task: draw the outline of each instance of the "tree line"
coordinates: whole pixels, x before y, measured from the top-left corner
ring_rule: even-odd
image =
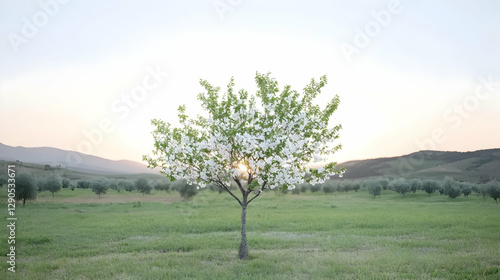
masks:
[[[480,184],[462,181],[457,181],[450,177],[446,177],[442,180],[413,178],[412,179],[396,178],[390,179],[381,177],[362,180],[329,180],[322,184],[312,185],[308,183],[299,184],[293,190],[276,188],[268,191],[297,194],[308,192],[330,194],[336,192],[344,192],[364,190],[374,197],[381,195],[383,190],[391,190],[404,196],[421,190],[430,196],[436,192],[454,199],[462,195],[466,197],[472,194],[482,196],[485,201],[487,197],[493,198],[497,204],[500,197],[500,182],[494,180]],[[99,178],[76,180],[71,180],[55,175],[40,177],[35,177],[28,173],[21,173],[16,178],[16,199],[24,201],[36,199],[38,192],[49,191],[53,196],[62,189],[68,188],[72,190],[79,189],[90,189],[99,197],[107,193],[109,189],[119,192],[124,191],[129,192],[136,191],[144,195],[150,194],[151,190],[171,192],[178,191],[182,198],[186,200],[191,198],[199,192],[199,187],[195,184],[190,185],[186,180],[179,180],[172,182],[165,179],[155,180],[148,180],[144,178],[131,179]],[[214,185],[209,185],[207,189],[221,193],[225,190]],[[6,185],[7,181],[5,177],[0,177],[0,186]]]
[[[129,192],[136,191],[145,195],[150,194],[151,190],[164,191],[169,193],[173,191],[178,191],[185,200],[190,198],[198,193],[198,187],[195,185],[189,185],[186,180],[178,180],[173,183],[165,179],[149,180],[144,178],[130,179],[124,179],[108,178],[102,177],[89,179],[75,180],[70,180],[67,178],[63,178],[55,174],[41,177],[36,177],[29,173],[19,173],[16,177],[16,195],[15,197],[17,201],[23,201],[23,206],[27,200],[35,200],[40,192],[49,191],[53,196],[62,189],[70,189],[73,191],[76,189],[91,189],[94,193],[100,197],[105,194],[111,189],[117,192],[124,191]],[[0,176],[0,188],[7,184],[7,178]]]
[[[463,181],[457,181],[450,177],[446,177],[441,180],[436,179],[406,178],[395,178],[391,179],[381,177],[362,180],[330,180],[322,184],[312,185],[306,183],[298,186],[290,192],[294,194],[304,193],[309,190],[311,193],[322,191],[326,194],[336,192],[347,192],[352,191],[356,192],[361,189],[365,190],[374,197],[381,195],[383,190],[389,190],[400,194],[404,197],[409,193],[415,193],[418,191],[422,191],[426,193],[430,196],[434,193],[438,193],[441,195],[445,195],[453,199],[462,195],[467,197],[472,194],[480,195],[485,199],[489,197],[493,198],[497,204],[500,197],[500,182],[494,180],[484,183],[479,184]],[[289,190],[282,190],[283,193],[287,193]]]

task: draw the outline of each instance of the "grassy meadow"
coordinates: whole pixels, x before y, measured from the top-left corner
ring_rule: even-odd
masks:
[[[178,193],[154,192],[144,196],[136,192],[116,192],[111,190],[100,198],[88,189],[63,189],[52,198],[50,192],[41,192],[37,201],[17,204],[16,251],[16,274],[7,271],[8,244],[6,192],[4,187],[1,191],[1,215],[4,226],[0,226],[0,279],[439,279],[500,279],[500,207],[491,199],[484,200],[475,195],[453,199],[434,193],[430,198],[422,191],[404,196],[385,190],[382,195],[374,199],[365,191],[327,194],[309,192],[298,195],[267,192],[250,204],[247,219],[247,232],[250,254],[248,261],[240,261],[236,255],[240,239],[240,207],[229,195],[208,191],[201,192],[188,202],[182,201]]]

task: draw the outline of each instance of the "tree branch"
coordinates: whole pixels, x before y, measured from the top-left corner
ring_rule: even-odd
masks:
[[[228,188],[224,186],[223,188],[232,196],[234,197],[232,198],[235,198],[240,205],[241,206],[243,206],[242,203],[239,198],[232,193],[229,189],[230,188]]]
[[[235,198],[240,205],[241,206],[243,206],[241,200],[231,192],[227,186],[219,179],[221,178],[217,178],[217,179],[216,183],[222,188],[226,191],[234,198]]]
[[[251,184],[253,180],[252,173],[249,168],[248,174],[248,178],[247,183],[250,187],[250,183]]]
[[[245,192],[246,192],[244,188],[242,187],[241,183],[237,177],[234,177],[233,179],[237,184],[243,196],[244,194],[245,196]]]
[[[247,205],[251,203],[250,202],[260,195],[265,187],[265,186],[267,183],[267,181],[264,181],[264,182],[261,188],[260,188],[258,193],[247,202]]]

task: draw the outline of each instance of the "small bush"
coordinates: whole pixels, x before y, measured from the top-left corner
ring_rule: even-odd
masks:
[[[374,196],[374,199],[377,195],[381,195],[382,189],[382,187],[379,181],[377,180],[369,180],[364,182],[364,184],[368,193]]]
[[[352,187],[352,191],[353,189],[356,193],[361,187],[361,183],[357,181],[355,182],[353,182],[351,186]]]
[[[340,188],[342,192],[343,191],[348,192],[353,189],[353,183],[349,181],[343,181]]]
[[[422,183],[422,190],[426,192],[429,196],[433,193],[438,189],[438,182],[434,180],[428,179],[424,179]]]
[[[298,194],[296,195],[300,194],[301,191],[300,190],[299,186],[297,186],[291,191],[293,195],[294,194]]]
[[[453,199],[460,196],[461,194],[461,190],[457,185],[453,185],[450,187],[448,187],[446,192],[448,196],[452,199]]]
[[[410,187],[410,191],[414,193],[416,193],[416,191],[422,189],[422,184],[423,184],[422,180],[418,178],[414,178],[409,181]]]
[[[70,184],[70,181],[66,178],[65,177],[62,181],[62,188],[68,188]]]
[[[171,183],[168,181],[159,181],[154,185],[154,189],[158,191],[163,191],[170,192],[170,187]]]
[[[87,180],[81,180],[80,182],[79,180],[76,187],[79,188],[86,189],[91,187],[91,182]]]
[[[403,196],[411,190],[411,187],[407,180],[403,178],[398,178],[400,179],[395,179],[389,182],[389,186],[388,184],[389,189],[390,189],[402,195]]]
[[[328,184],[324,184],[322,188],[324,193],[327,194],[333,193],[334,192],[334,188],[331,184],[327,183]]]
[[[118,185],[119,186],[121,186],[125,191],[130,192],[134,190],[135,190],[135,185],[132,181],[126,180],[119,180]]]
[[[118,180],[116,179],[111,179],[107,181],[107,184],[108,188],[116,191],[119,193],[122,188],[118,185]]]
[[[443,181],[441,182],[441,186],[443,190],[445,195],[448,195],[449,191],[455,191],[451,189],[456,186],[457,186],[457,183],[453,178],[449,177],[445,177]]]
[[[497,205],[498,205],[498,200],[500,197],[500,183],[496,181],[491,181],[486,184],[485,188],[488,195],[489,196],[494,199]]]
[[[379,181],[378,182],[381,186],[383,190],[387,190],[388,188],[389,180],[386,178],[381,178],[377,180]]]
[[[460,184],[460,188],[463,195],[467,197],[468,196],[472,193],[472,184],[467,182],[463,182],[461,183]]]
[[[91,185],[92,191],[98,195],[100,198],[101,194],[106,194],[108,189],[108,183],[106,180],[102,179],[94,179],[93,181],[92,179]]]
[[[25,205],[26,200],[35,200],[37,197],[37,188],[35,184],[35,181],[32,176],[28,173],[19,173],[17,177],[15,178],[16,186],[15,198],[17,202],[18,201],[22,200],[23,201],[23,205]]]
[[[43,190],[47,190],[51,192],[52,193],[52,197],[54,197],[54,193],[60,191],[62,185],[61,180],[58,176],[54,175],[52,175],[44,179],[43,186],[44,184]]]
[[[8,184],[8,177],[4,176],[0,176],[0,187],[3,188],[3,186]]]
[[[147,194],[149,194],[152,188],[149,184],[147,180],[143,178],[140,178],[135,181],[135,188],[144,195]]]
[[[181,197],[187,200],[191,198],[197,194],[198,192],[198,186],[194,184],[190,185],[191,184],[188,184],[186,180],[178,180],[172,183],[172,188],[180,192]]]
[[[313,185],[311,185],[310,188],[311,192],[317,192],[321,190],[321,185],[317,184]]]

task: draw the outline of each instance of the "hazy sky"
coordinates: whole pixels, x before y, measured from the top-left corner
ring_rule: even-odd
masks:
[[[149,153],[153,146],[151,119],[156,117],[177,124],[177,106],[186,104],[191,115],[199,113],[200,107],[195,97],[203,88],[198,84],[200,77],[224,89],[232,75],[237,87],[254,92],[255,72],[271,72],[281,86],[288,84],[300,91],[311,79],[327,74],[329,82],[322,93],[320,102],[325,102],[338,93],[342,102],[332,121],[342,124],[340,143],[344,146],[334,159],[338,161],[400,155],[424,149],[467,151],[500,147],[500,1],[494,1],[274,1],[244,0],[140,1],[57,1],[53,0],[19,1],[0,0],[0,142],[8,145],[32,147],[48,146],[88,153],[108,158],[141,161],[141,155]]]

